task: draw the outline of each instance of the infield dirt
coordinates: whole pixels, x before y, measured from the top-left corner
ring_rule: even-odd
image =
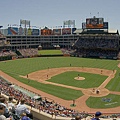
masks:
[[[112,78],[114,78],[116,71],[101,69],[92,68],[76,67],[67,67],[63,68],[55,68],[43,70],[37,71],[29,74],[25,76],[20,76],[25,78],[29,77],[29,79],[44,83],[51,84],[68,88],[71,88],[76,90],[80,90],[82,91],[84,95],[81,97],[75,100],[76,107],[70,107],[70,103],[71,105],[73,102],[73,100],[64,100],[60,98],[54,96],[41,91],[27,85],[20,82],[8,75],[1,71],[0,70],[0,75],[4,77],[6,79],[13,83],[26,89],[42,96],[45,97],[49,98],[53,100],[58,103],[59,103],[63,106],[67,106],[65,107],[73,109],[80,111],[85,111],[90,113],[94,113],[99,110],[100,111],[104,113],[119,113],[120,107],[111,108],[107,109],[96,109],[90,108],[86,105],[86,101],[90,96],[99,97],[108,95],[109,93],[116,94],[120,95],[120,92],[115,92],[107,90],[105,87],[109,82]],[[100,74],[108,76],[106,80],[97,88],[88,88],[90,89],[79,88],[71,86],[64,85],[50,82],[46,81],[46,80],[51,78],[51,77],[65,72],[68,71],[73,71],[84,72],[89,73]],[[99,92],[100,93],[96,93],[97,89]],[[76,77],[78,77],[77,75]]]

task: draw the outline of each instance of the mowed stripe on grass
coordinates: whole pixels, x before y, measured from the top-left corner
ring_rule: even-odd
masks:
[[[82,88],[92,88],[100,86],[102,83],[108,76],[105,76],[96,74],[86,73],[74,71],[68,71],[70,72],[65,72],[61,74],[57,75],[53,77],[49,80],[48,81],[61,84],[72,86]],[[76,80],[73,78],[78,77],[78,73],[79,75],[79,77],[83,77],[86,79],[84,80]]]
[[[70,67],[70,63],[72,67],[82,67],[99,68],[113,70],[117,70],[116,76],[117,74],[118,76],[118,70],[119,70],[117,66],[119,61],[114,60],[110,60],[92,59],[81,58],[69,57],[45,57],[41,58],[35,58],[21,59],[9,61],[4,62],[0,62],[0,69],[11,76],[22,82],[26,84],[28,84],[26,80],[26,79],[19,77],[19,75],[26,75],[32,72],[33,72],[44,69],[53,68],[66,67]],[[37,81],[32,81],[30,85],[45,92],[49,93],[64,99],[69,99],[73,99],[73,95],[74,95],[74,98],[78,98],[79,97],[81,93],[79,94],[73,90],[71,91],[73,92],[68,92],[71,90],[69,89],[64,89],[60,87],[52,85],[48,85],[36,82]],[[117,83],[118,84],[114,83],[114,79],[111,81],[110,82],[107,86],[109,89],[113,89],[111,86],[112,83],[112,86],[117,86],[115,87],[114,88],[115,91],[116,89],[119,91],[120,91],[120,87],[116,87],[120,84],[119,78],[115,77],[115,81],[117,81]],[[94,87],[95,85],[96,87],[97,83],[96,81],[92,81],[92,76],[90,75],[88,75],[89,79],[91,77],[90,81]],[[82,83],[82,85],[80,85],[84,88],[87,88],[88,84]],[[68,98],[65,98],[66,95],[66,93]],[[62,96],[63,93],[65,93],[65,95]],[[74,94],[72,95],[71,94],[71,93]],[[98,81],[98,76],[97,79]],[[86,74],[85,76],[87,76]]]

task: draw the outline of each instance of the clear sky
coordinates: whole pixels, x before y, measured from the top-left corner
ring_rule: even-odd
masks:
[[[103,17],[104,19],[104,21],[108,21],[109,23],[109,28],[112,29],[118,29],[120,32],[120,0],[0,0],[0,25],[3,25],[5,29],[6,27],[7,29],[8,24],[12,24],[10,25],[16,24],[20,25],[20,19],[26,20],[30,20],[31,24],[31,26],[36,26],[41,27],[45,26],[50,27],[61,26],[63,25],[63,21],[68,20],[75,20],[76,24],[76,28],[81,28],[82,26],[82,22],[85,22],[86,18],[92,17],[94,16],[99,17]],[[99,11],[99,15],[98,13]]]

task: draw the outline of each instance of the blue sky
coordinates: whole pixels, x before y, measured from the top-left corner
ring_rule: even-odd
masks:
[[[31,26],[36,26],[41,27],[46,26],[50,27],[61,26],[63,25],[63,21],[68,20],[75,20],[76,22],[76,26],[77,28],[81,28],[82,26],[82,22],[85,22],[86,18],[92,17],[94,16],[99,17],[103,17],[104,19],[104,21],[108,21],[109,23],[109,28],[112,29],[116,29],[120,30],[120,12],[119,14],[120,8],[120,0],[1,0],[0,3],[0,16],[1,14],[0,21],[0,25],[3,25],[6,29],[8,24],[14,25],[12,24],[20,24],[20,19],[29,20],[30,20],[31,24]],[[99,11],[99,15],[98,13]]]

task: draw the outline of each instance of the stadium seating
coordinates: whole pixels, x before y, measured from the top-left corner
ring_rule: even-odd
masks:
[[[101,35],[91,36],[87,35],[85,36],[80,36],[78,40],[75,42],[74,47],[75,49],[76,47],[76,52],[74,54],[78,56],[88,57],[92,57],[105,58],[116,59],[118,55],[119,49],[119,37],[115,35],[101,36],[103,35],[99,36]]]

